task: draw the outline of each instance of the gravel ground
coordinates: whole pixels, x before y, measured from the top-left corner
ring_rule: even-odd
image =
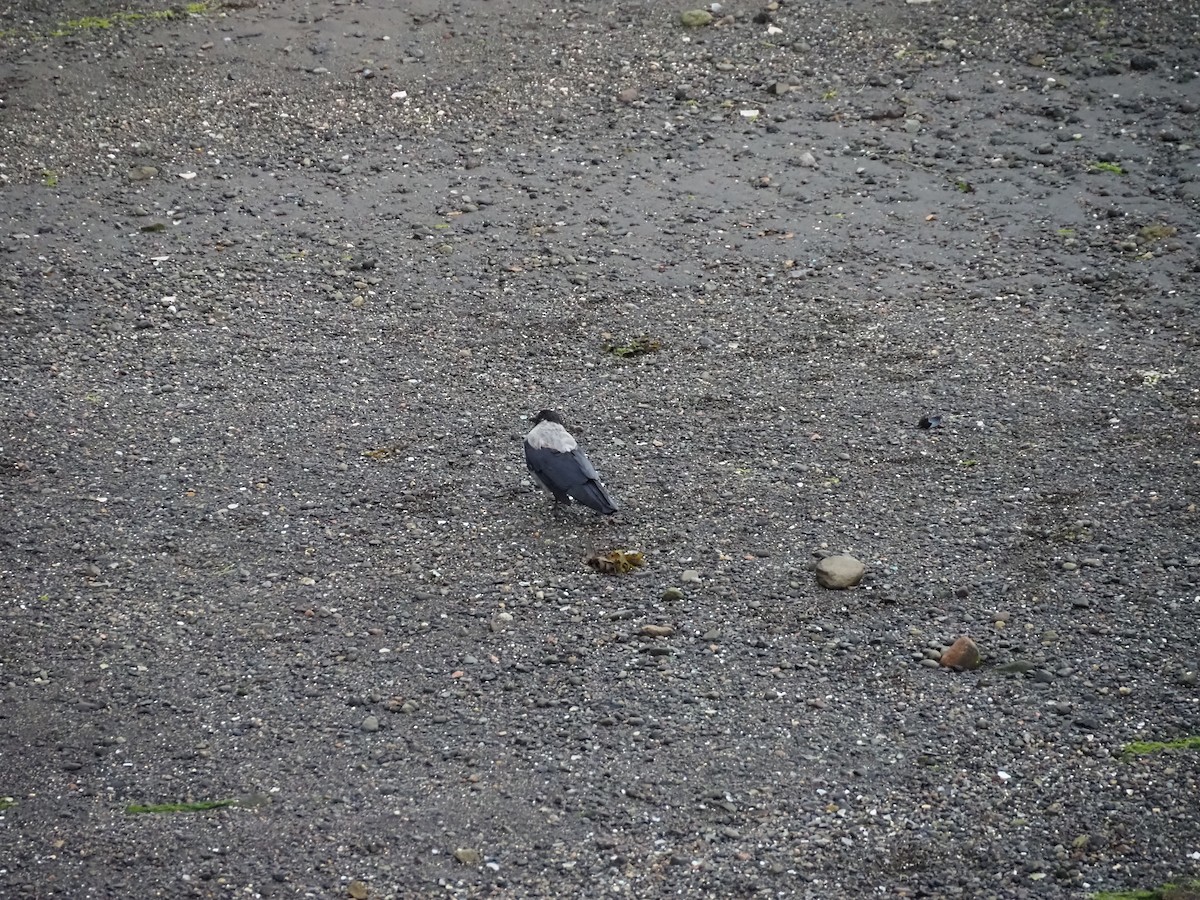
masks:
[[[0,45],[0,624],[0,893],[5,897],[1073,897],[1200,876],[1200,753],[1178,750],[1125,759],[1126,743],[1200,734],[1197,286],[1200,281],[1200,3],[846,0],[728,5],[709,26],[684,28],[673,3],[525,0],[240,2],[194,14],[179,6],[25,1],[6,8]],[[519,443],[532,413],[560,408],[623,508],[611,520],[553,507],[529,482]],[[850,591],[818,587],[813,562],[835,552],[862,560],[867,576]],[[587,555],[619,548],[644,552],[646,567],[619,577],[590,570]],[[979,644],[984,665],[970,672],[939,666],[940,651],[962,634]],[[136,815],[130,804],[233,800],[228,809]],[[125,10],[141,17],[60,26]]]

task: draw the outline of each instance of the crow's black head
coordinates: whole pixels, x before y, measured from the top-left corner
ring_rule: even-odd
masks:
[[[548,421],[557,424],[562,425],[563,421],[557,412],[547,409],[543,409],[531,420],[532,424],[536,425],[544,421]]]

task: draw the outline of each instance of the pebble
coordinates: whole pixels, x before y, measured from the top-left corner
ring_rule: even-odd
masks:
[[[483,859],[482,853],[478,849],[472,848],[457,848],[454,852],[455,858],[464,865],[471,866],[477,866],[481,864]]]
[[[666,602],[677,602],[684,599],[684,592],[681,588],[673,586],[666,589],[663,593],[661,599]]]
[[[848,588],[857,585],[863,577],[865,572],[865,565],[850,555],[836,555],[824,558],[816,566],[814,571],[818,582],[822,587],[835,590]]]
[[[973,640],[967,636],[960,636],[945,653],[941,655],[940,662],[941,666],[971,669],[978,668],[982,660],[980,650]]]
[[[680,12],[679,22],[685,27],[694,28],[706,26],[712,23],[714,18],[713,13],[706,9],[694,9]]]
[[[693,569],[687,569],[682,572],[680,576],[681,583],[693,583],[697,584],[701,583],[700,571]]]
[[[369,715],[363,719],[360,727],[363,732],[371,733],[379,731],[380,726],[379,718],[373,715]]]

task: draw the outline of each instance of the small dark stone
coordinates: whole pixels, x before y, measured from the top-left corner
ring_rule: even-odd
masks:
[[[1149,71],[1154,70],[1157,66],[1157,62],[1152,58],[1143,54],[1134,55],[1130,60],[1130,68],[1134,71]]]

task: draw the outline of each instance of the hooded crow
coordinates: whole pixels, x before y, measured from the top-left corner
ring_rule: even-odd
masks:
[[[536,482],[553,495],[557,502],[569,503],[573,500],[606,515],[616,512],[617,506],[601,483],[597,472],[575,440],[564,428],[561,417],[553,410],[541,410],[532,421],[534,426],[524,438],[524,451],[527,464]]]

